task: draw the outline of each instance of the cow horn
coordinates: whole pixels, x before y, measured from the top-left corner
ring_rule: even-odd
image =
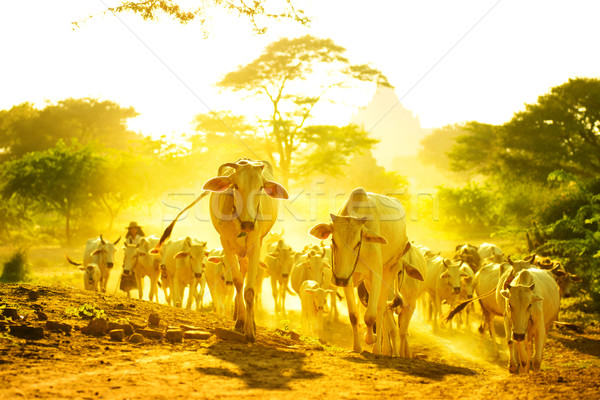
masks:
[[[115,244],[113,245],[117,245],[121,238],[121,236],[119,236],[117,240],[116,238],[116,241],[112,242]]]
[[[106,244],[106,242],[103,238],[101,233],[100,235],[100,239],[102,244]]]
[[[222,164],[219,168],[219,170],[223,167],[230,167],[236,170],[239,168],[239,165],[235,163],[224,163],[226,164]]]
[[[508,263],[512,266],[514,266],[514,263],[509,254],[507,257]]]

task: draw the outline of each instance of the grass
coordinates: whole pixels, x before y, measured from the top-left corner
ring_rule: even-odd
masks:
[[[16,249],[13,253],[4,264],[2,272],[0,276],[0,282],[5,283],[14,283],[27,281],[30,276],[30,265],[28,260],[27,251],[23,249]]]

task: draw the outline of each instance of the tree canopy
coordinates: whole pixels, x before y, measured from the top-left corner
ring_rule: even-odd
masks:
[[[14,106],[9,110],[0,110],[0,161],[16,159],[29,152],[44,150],[54,147],[61,139],[67,141],[74,139],[83,144],[94,143],[100,147],[126,150],[138,136],[127,128],[126,124],[127,120],[138,115],[132,107],[124,108],[111,101],[102,101],[90,98],[77,99],[69,98],[60,101],[55,104],[48,104],[42,109],[37,109],[32,103],[24,103]]]
[[[145,20],[156,20],[161,15],[166,15],[183,24],[195,20],[200,21],[203,29],[212,9],[223,9],[240,17],[248,19],[252,25],[255,32],[260,34],[265,33],[267,29],[265,25],[267,20],[290,20],[306,26],[310,23],[310,18],[304,15],[304,10],[296,8],[297,0],[278,1],[272,0],[255,0],[248,2],[241,0],[218,0],[187,2],[184,8],[178,1],[170,0],[121,0],[117,6],[107,8],[106,12],[120,13],[125,12],[132,12],[140,16]],[[79,26],[79,22],[74,22],[74,26]]]
[[[280,170],[285,185],[291,174],[298,171],[294,166],[295,153],[306,139],[310,137],[310,133],[302,132],[310,118],[316,105],[327,96],[332,89],[351,89],[361,82],[391,87],[387,79],[380,71],[365,64],[351,64],[344,54],[346,50],[329,39],[322,39],[307,35],[302,37],[290,39],[284,38],[270,44],[257,59],[229,73],[218,83],[220,87],[234,91],[242,91],[266,100],[269,107],[262,118],[269,131],[266,137],[270,161]],[[364,141],[356,141],[357,150],[369,144]]]

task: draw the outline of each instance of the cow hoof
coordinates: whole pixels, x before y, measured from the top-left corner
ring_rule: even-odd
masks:
[[[237,320],[235,324],[235,331],[242,333],[244,332],[244,329],[245,321],[241,320]]]
[[[369,345],[373,345],[376,341],[376,335],[374,334],[369,334],[369,332],[366,332],[364,336],[365,343]]]
[[[516,374],[519,372],[518,366],[515,364],[510,364],[508,370],[509,368],[509,373]]]

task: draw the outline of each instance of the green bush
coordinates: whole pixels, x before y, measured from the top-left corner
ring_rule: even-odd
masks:
[[[471,183],[462,188],[447,188],[442,186],[438,187],[439,191],[440,219],[446,229],[467,232],[492,232],[498,221],[498,216],[495,212],[495,202],[492,193],[486,188]]]
[[[0,277],[0,282],[5,283],[13,283],[26,281],[29,277],[30,269],[29,264],[27,258],[27,252],[22,249],[17,249],[13,254],[8,261],[4,263],[2,274]]]

